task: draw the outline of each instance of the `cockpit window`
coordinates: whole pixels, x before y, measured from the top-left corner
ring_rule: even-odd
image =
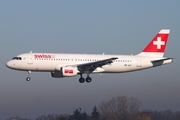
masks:
[[[18,58],[16,57],[15,57],[11,60],[16,60]]]
[[[13,60],[22,60],[22,58],[20,57],[14,57]]]

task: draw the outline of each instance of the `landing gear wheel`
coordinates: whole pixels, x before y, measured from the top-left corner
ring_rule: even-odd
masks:
[[[29,77],[27,77],[26,80],[29,81],[32,79]]]
[[[27,76],[26,80],[29,81],[32,79],[30,77],[31,71],[30,70],[26,72],[28,72],[28,78]]]
[[[92,81],[91,77],[87,77],[86,80],[87,83],[90,83]]]
[[[84,83],[85,81],[86,80],[82,77],[80,77],[79,80],[80,83]]]

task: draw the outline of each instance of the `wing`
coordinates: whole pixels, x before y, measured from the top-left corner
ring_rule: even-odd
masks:
[[[113,63],[113,60],[118,59],[117,57],[114,57],[106,59],[93,62],[86,63],[77,65],[77,67],[80,72],[80,73],[84,73],[85,71],[89,71],[87,72],[92,73],[97,67],[101,67],[105,65]]]

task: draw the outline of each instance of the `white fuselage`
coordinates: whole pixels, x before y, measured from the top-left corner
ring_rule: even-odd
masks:
[[[8,62],[7,61],[6,66],[12,69],[24,71],[28,71],[28,76],[26,79],[28,82],[30,79],[30,75],[31,71],[51,72],[51,76],[57,78],[66,77],[70,77],[75,76],[79,74],[80,76],[79,82],[81,83],[88,82],[88,83],[92,81],[91,77],[89,77],[89,74],[94,73],[119,73],[135,71],[145,69],[162,65],[169,63],[170,63],[174,60],[171,58],[165,58],[163,57],[167,42],[170,30],[168,29],[161,29],[156,35],[144,49],[142,52],[137,55],[120,55],[88,54],[66,54],[44,53],[32,53],[32,52],[19,55]],[[87,74],[87,76],[85,80],[82,75],[82,74]]]
[[[148,57],[140,56],[134,55],[136,56],[130,55],[111,55],[83,54],[64,54],[46,53],[28,53],[24,54],[21,54],[16,57],[21,59],[15,59],[11,60],[6,64],[9,68],[17,70],[28,71],[34,71],[51,72],[60,70],[60,68],[66,66],[71,65],[75,65],[92,62],[110,58],[112,57],[116,57],[119,59],[113,60],[113,63],[105,65],[100,68],[98,68],[92,72],[95,73],[102,73],[100,72],[109,73],[118,73],[134,71],[149,68],[154,67],[154,66],[151,61],[160,59],[162,58],[152,57]],[[159,65],[161,65],[172,62],[172,59],[168,60],[164,60],[162,64]]]
[[[174,60],[171,58],[165,58],[163,57],[166,46],[167,43],[170,30],[168,29],[161,29],[156,35],[150,42],[142,51],[142,52],[137,55],[120,55],[88,54],[67,54],[45,53],[34,53],[30,52],[30,53],[21,54],[6,63],[7,67],[12,69],[24,71],[28,71],[28,76],[25,80],[30,81],[30,75],[31,71],[47,72],[51,72],[51,76],[55,78],[70,77],[71,77],[75,76],[79,74],[80,75],[79,82],[84,84],[85,80],[88,83],[92,81],[91,77],[89,77],[89,74],[94,73],[119,73],[135,71],[145,69],[162,65],[169,63],[170,63]],[[87,75],[86,79],[83,78],[82,74],[87,74]]]

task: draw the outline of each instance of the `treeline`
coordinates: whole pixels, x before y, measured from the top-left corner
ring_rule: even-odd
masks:
[[[56,114],[42,115],[36,118],[36,120],[180,120],[180,111],[178,112],[174,112],[171,110],[157,111],[147,110],[141,111],[139,110],[142,105],[140,101],[138,99],[130,97],[131,98],[129,98],[125,96],[116,96],[118,97],[113,97],[112,99],[108,101],[103,101],[99,106],[99,110],[95,105],[93,108],[91,113],[89,114],[88,114],[84,111],[81,110],[81,108],[75,109],[72,114]],[[16,117],[12,117],[6,120],[29,120],[31,119],[25,118]]]

